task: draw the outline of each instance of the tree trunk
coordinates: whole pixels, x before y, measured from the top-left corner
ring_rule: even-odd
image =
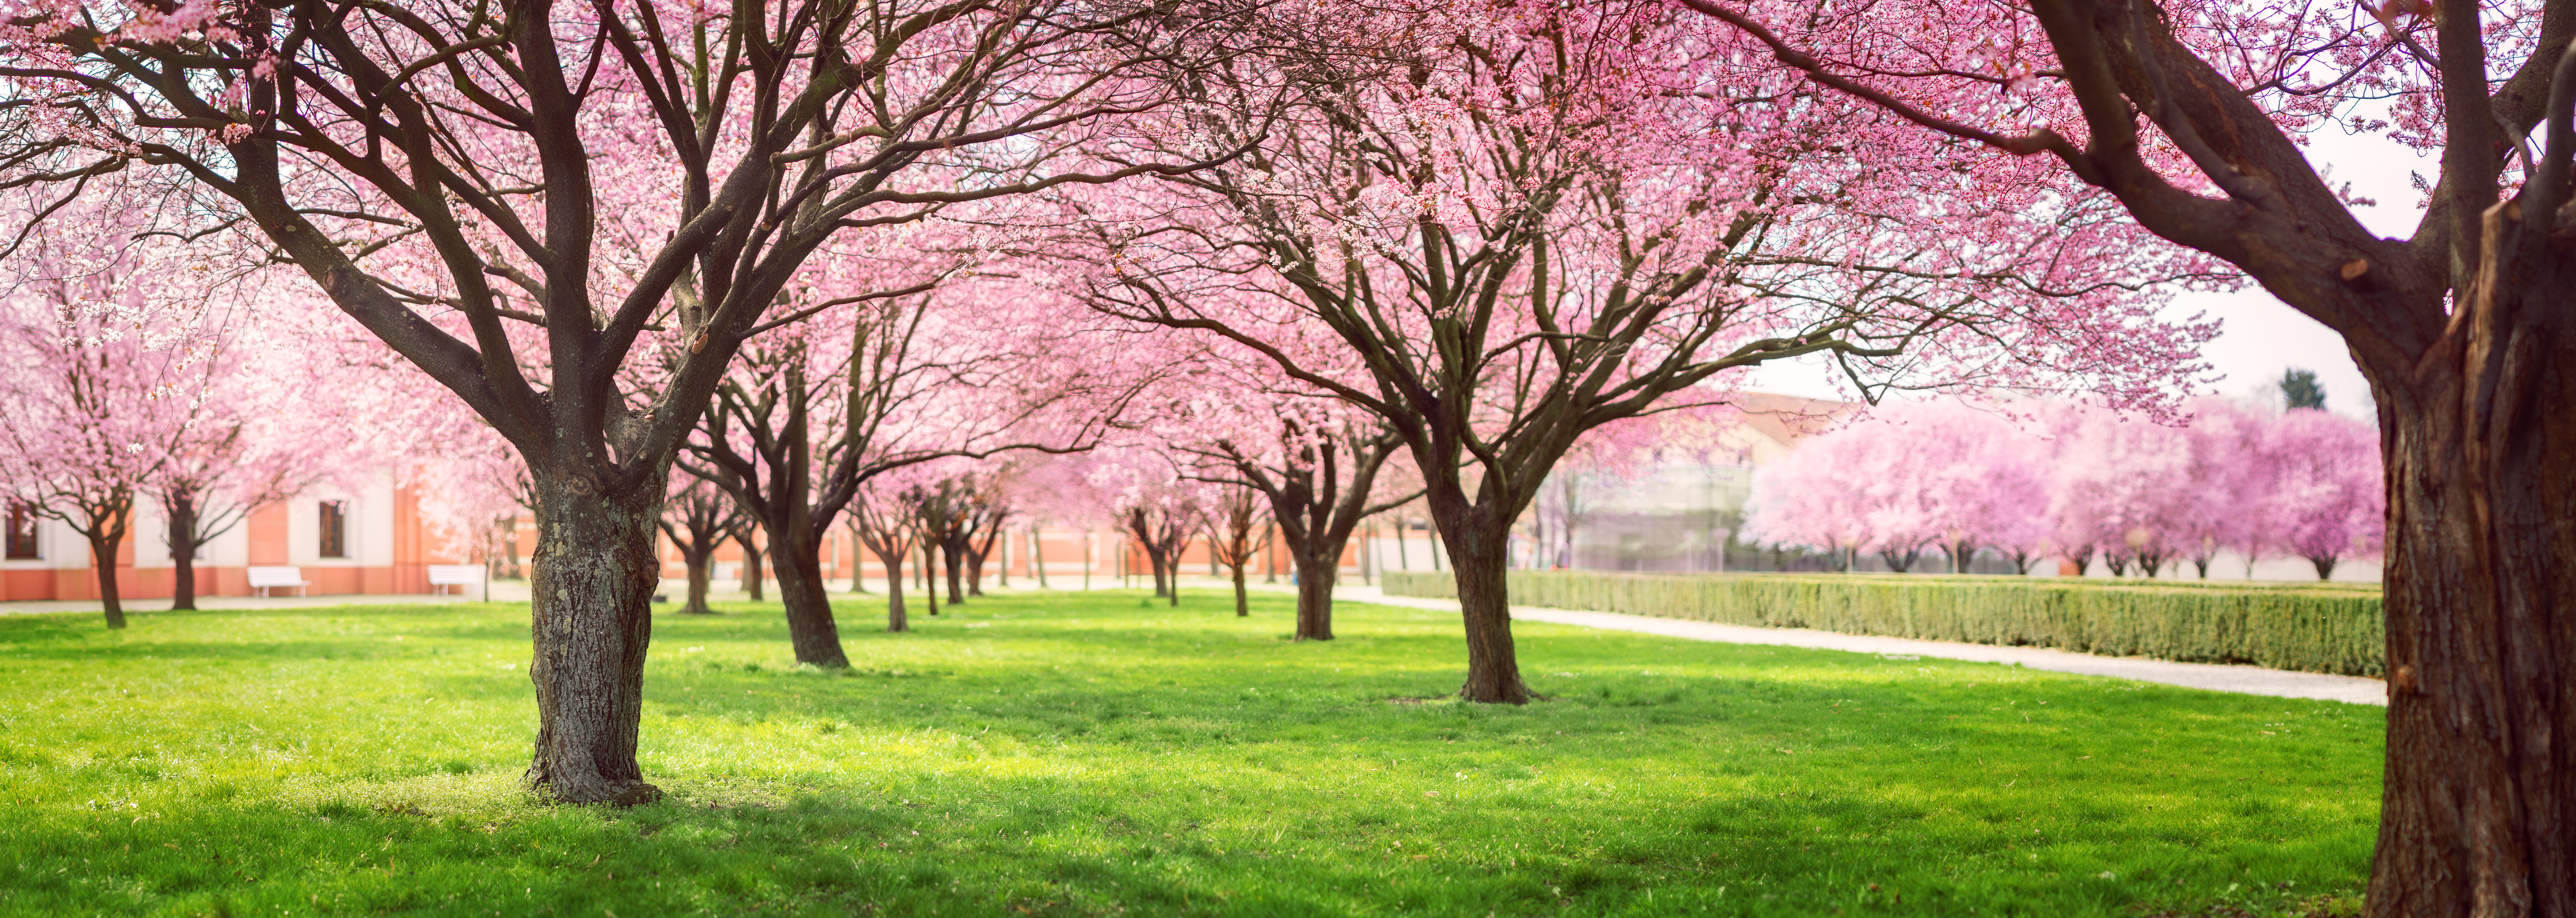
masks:
[[[863,595],[869,593],[864,584],[864,567],[863,540],[855,530],[851,530],[851,570],[852,576],[851,593]]]
[[[709,569],[712,553],[711,548],[700,551],[684,551],[683,555],[688,583],[687,601],[681,610],[684,614],[704,615],[713,613],[706,603],[711,578]]]
[[[925,538],[923,546],[924,553],[922,586],[928,614],[934,617],[939,615],[939,602],[936,584],[933,578],[936,569],[937,551],[932,540]]]
[[[1043,554],[1043,539],[1041,530],[1033,526],[1030,532],[1030,563],[1031,571],[1042,590],[1051,588],[1048,581]]]
[[[965,553],[961,546],[949,544],[944,539],[939,547],[939,554],[943,563],[947,589],[947,601],[951,606],[964,604],[966,596],[964,591],[962,574],[965,561]]]
[[[1297,618],[1295,640],[1332,640],[1332,594],[1338,566],[1338,550],[1325,557],[1319,552],[1312,554],[1291,550],[1298,596]]]
[[[168,516],[168,536],[166,542],[171,552],[174,580],[171,610],[197,610],[194,568],[198,546],[196,535],[196,509],[193,495],[182,492],[169,494],[164,508]]]
[[[533,657],[528,671],[535,688],[541,722],[526,782],[562,802],[631,805],[658,799],[660,790],[642,781],[636,757],[644,666],[651,631],[650,599],[659,581],[654,532],[664,487],[660,479],[634,485],[625,497],[598,494],[583,478],[540,473],[538,538],[531,587]]]
[[[1498,526],[1496,532],[1482,532],[1478,526],[1442,525],[1442,537],[1447,544],[1461,608],[1468,653],[1469,672],[1459,694],[1469,702],[1525,704],[1531,697],[1518,669],[1509,611],[1507,589],[1507,528]]]
[[[2339,560],[2339,556],[2329,555],[2313,556],[2308,557],[2317,573],[2320,582],[2329,580],[2333,571]]]
[[[2371,916],[2576,916],[2576,741],[2576,680],[2567,676],[2576,648],[2576,526],[2576,477],[2565,469],[2576,434],[2565,408],[2576,398],[2576,355],[2555,328],[2564,318],[2564,297],[2533,295],[2521,308],[2550,317],[2510,330],[2485,329],[2472,343],[2398,371],[2372,372],[2390,492],[2385,602],[2390,698],[2381,820],[2365,913]],[[2485,323],[2492,305],[2461,307]],[[2492,378],[2460,370],[2461,366],[2490,368]]]
[[[1245,572],[1243,564],[1232,565],[1232,580],[1234,589],[1235,605],[1238,617],[1248,617],[1248,601]]]
[[[796,661],[828,669],[845,669],[850,666],[839,637],[820,563],[820,546],[805,524],[773,529],[770,549]]]
[[[92,551],[106,627],[113,629],[124,629],[127,625],[122,609],[120,586],[117,574],[117,544],[120,540],[121,532],[109,531],[101,527],[94,527],[86,534]]]
[[[763,570],[764,552],[753,540],[753,531],[747,530],[737,535],[737,542],[741,545],[744,558],[740,581],[742,591],[746,593],[749,600],[756,602],[765,600]]]
[[[895,552],[888,555],[880,555],[887,568],[888,590],[888,631],[897,633],[909,631],[905,598],[901,556],[905,552]]]

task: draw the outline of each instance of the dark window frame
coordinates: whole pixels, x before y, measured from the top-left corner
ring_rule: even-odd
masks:
[[[40,521],[31,504],[23,501],[12,500],[7,502],[4,534],[0,534],[0,539],[5,539],[5,549],[0,551],[0,558],[7,560],[42,560],[41,547],[38,536]]]
[[[346,559],[350,557],[347,535],[347,523],[349,515],[349,502],[345,500],[323,500],[318,502],[317,557],[329,559]]]

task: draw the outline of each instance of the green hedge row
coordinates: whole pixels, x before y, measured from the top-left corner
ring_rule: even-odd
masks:
[[[2380,592],[2368,585],[2163,583],[2045,578],[1816,574],[1655,575],[1573,571],[1514,571],[1508,576],[1514,605],[1606,611],[1754,626],[1808,628],[1837,632],[2001,645],[2038,646],[2116,656],[2139,656],[2187,662],[2246,663],[2272,668],[2377,677],[2383,674],[2385,649]],[[1389,596],[1455,597],[1455,585],[1449,573],[1388,572],[1381,579]]]

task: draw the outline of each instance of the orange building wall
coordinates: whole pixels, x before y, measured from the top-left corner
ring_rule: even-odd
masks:
[[[395,490],[391,566],[303,566],[308,595],[430,593],[426,568],[432,564],[469,563],[471,553],[432,534],[420,513],[418,492],[408,487]],[[0,601],[47,600],[94,601],[101,595],[94,562],[79,568],[0,569]],[[250,566],[289,565],[289,505],[274,505],[253,512],[243,522]],[[170,598],[174,592],[176,568],[133,566],[141,534],[130,531],[118,547],[116,573],[121,598],[133,600]],[[252,594],[245,568],[199,564],[194,569],[197,593],[202,596],[247,596]],[[88,559],[86,544],[77,549]]]

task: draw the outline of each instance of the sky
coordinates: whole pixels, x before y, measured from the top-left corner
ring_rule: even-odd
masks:
[[[2223,321],[2221,335],[2203,348],[2203,357],[2223,379],[2208,388],[2217,395],[2252,397],[2294,367],[2315,371],[2326,392],[2328,410],[2365,418],[2372,416],[2366,383],[2338,335],[2249,283],[2244,289],[2226,294],[2181,294],[2167,309],[2177,320],[2200,312]],[[2378,137],[2352,137],[2331,126],[2312,138],[2307,155],[2331,183],[2350,182],[2355,192],[2378,203],[2355,211],[2366,226],[2383,237],[2409,238],[2423,210],[2410,176],[2436,170],[2436,159]],[[1837,398],[1831,365],[1818,358],[1762,368],[1756,371],[1748,388],[1819,398]]]

